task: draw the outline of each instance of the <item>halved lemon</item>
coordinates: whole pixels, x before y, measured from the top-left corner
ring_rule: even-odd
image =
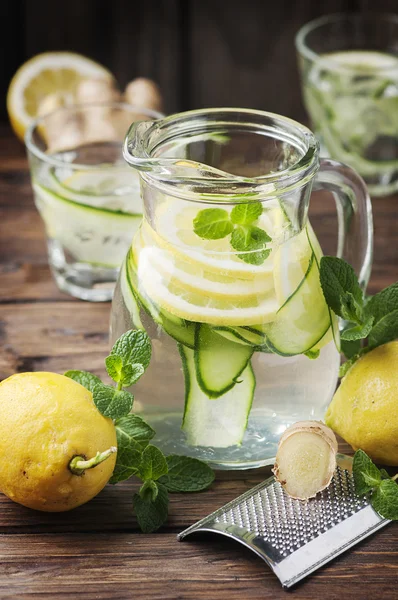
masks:
[[[15,74],[10,84],[7,95],[7,108],[11,124],[17,136],[23,141],[25,131],[31,122],[37,115],[40,102],[47,96],[54,93],[60,93],[68,103],[73,103],[75,91],[79,82],[86,78],[104,78],[113,79],[112,75],[106,68],[92,60],[79,54],[68,52],[47,52],[35,56],[22,65]]]

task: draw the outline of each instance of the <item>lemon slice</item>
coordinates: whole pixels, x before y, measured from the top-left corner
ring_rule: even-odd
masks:
[[[217,299],[209,297],[205,294],[187,291],[175,284],[170,282],[165,286],[162,274],[157,271],[151,264],[150,258],[145,255],[145,249],[141,252],[138,273],[138,278],[140,290],[163,309],[180,318],[191,321],[220,325],[249,325],[255,323],[265,323],[273,320],[279,307],[278,303],[274,295],[251,299],[237,300],[232,301],[221,298]]]
[[[100,78],[112,78],[111,73],[104,67],[92,60],[78,54],[67,52],[49,52],[35,56],[22,65],[15,74],[10,84],[7,95],[7,108],[12,126],[17,136],[22,140],[25,132],[32,120],[37,116],[39,105],[43,98],[55,92],[62,94],[72,104],[76,87],[82,79],[95,77]]]
[[[152,238],[153,244],[166,248],[175,256],[211,271],[250,280],[257,275],[271,274],[273,269],[272,252],[262,265],[254,265],[246,263],[240,259],[231,247],[229,237],[213,240],[202,239],[193,231],[193,221],[200,209],[197,205],[184,205],[180,201],[170,199],[162,204],[156,212],[154,222],[156,231],[147,224],[144,225],[145,234]],[[273,214],[274,206],[263,213],[258,221],[257,226],[265,230],[272,238],[275,219]],[[226,205],[225,210],[230,211],[233,207]]]
[[[223,298],[227,301],[232,302],[265,295],[273,292],[274,286],[273,278],[271,273],[253,278],[249,285],[247,280],[206,270],[203,266],[182,260],[167,249],[145,243],[145,235],[141,232],[140,236],[134,240],[133,253],[137,265],[139,263],[141,252],[145,253],[145,258],[157,272],[162,274],[164,280],[167,284],[172,283],[186,292],[194,292],[201,295],[205,295],[215,299]]]

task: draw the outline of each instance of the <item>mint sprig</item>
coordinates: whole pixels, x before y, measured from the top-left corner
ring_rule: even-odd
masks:
[[[270,236],[262,229],[254,225],[263,212],[263,208],[261,202],[254,202],[245,204],[239,204],[234,207],[230,213],[226,209],[214,208],[204,209],[198,212],[193,221],[193,228],[195,233],[203,239],[214,240],[223,238],[231,235],[230,242],[232,248],[238,252],[237,257],[249,264],[260,265],[264,262],[272,250],[266,246],[272,241]]]
[[[324,256],[320,262],[320,281],[325,299],[330,309],[338,316],[344,319],[346,324],[341,334],[341,349],[348,361],[342,365],[339,376],[344,376],[352,365],[365,353],[381,345],[398,338],[398,283],[391,285],[369,299],[365,298],[353,268],[344,260],[336,257]]]
[[[359,449],[355,453],[353,461],[353,473],[355,489],[356,493],[360,496],[371,494],[370,498],[371,504],[375,511],[385,519],[398,520],[398,484],[394,481],[398,478],[398,474],[391,478],[385,469],[380,470],[363,450]]]
[[[130,387],[143,375],[151,360],[151,341],[144,330],[131,330],[122,335],[116,342],[105,361],[108,374],[115,383],[116,387],[104,384],[98,377],[85,371],[68,371],[64,374],[84,386],[92,393],[94,403],[101,414],[113,420],[116,432],[117,444],[117,456],[115,468],[109,483],[115,484],[135,476],[142,481],[139,492],[133,496],[133,505],[139,525],[144,533],[154,532],[168,519],[168,492],[182,491],[187,492],[206,490],[215,478],[211,468],[201,461],[187,457],[173,455],[167,458],[157,447],[149,444],[156,432],[141,417],[132,413],[134,397],[125,387]]]

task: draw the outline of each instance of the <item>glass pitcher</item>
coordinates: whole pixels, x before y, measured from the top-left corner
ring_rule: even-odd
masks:
[[[340,361],[338,324],[324,301],[319,279],[319,262],[323,252],[307,217],[312,188],[326,188],[334,193],[339,220],[338,253],[353,265],[364,287],[370,274],[372,247],[372,222],[370,201],[363,181],[351,168],[331,160],[320,160],[318,145],[311,131],[288,118],[260,111],[236,109],[205,109],[178,114],[153,122],[133,123],[125,141],[124,159],[140,172],[144,217],[122,267],[113,301],[111,327],[113,341],[130,328],[144,328],[152,340],[152,363],[134,389],[136,410],[157,430],[154,441],[166,454],[183,454],[203,459],[217,468],[232,469],[252,468],[273,463],[280,434],[293,423],[305,419],[322,419],[336,386]]]

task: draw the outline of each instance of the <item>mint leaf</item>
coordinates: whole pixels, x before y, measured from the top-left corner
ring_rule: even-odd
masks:
[[[396,282],[370,298],[365,308],[365,315],[374,317],[375,324],[388,314],[398,309],[398,282]]]
[[[360,339],[349,341],[341,338],[345,330],[341,334],[340,341],[341,339],[341,350],[347,359],[349,359],[353,357],[359,353],[361,349],[361,343]]]
[[[266,244],[272,240],[265,231],[257,227],[251,226],[238,226],[233,230],[231,237],[231,245],[237,252],[247,252],[247,254],[238,254],[239,258],[247,263],[257,265],[262,264],[269,255],[271,250],[266,248]]]
[[[133,395],[126,391],[118,390],[111,386],[107,386],[101,382],[94,386],[92,393],[94,402],[98,410],[106,417],[113,419],[117,419],[126,415],[131,411],[133,405],[134,397]]]
[[[123,366],[123,361],[121,356],[115,355],[111,355],[105,358],[105,363],[107,372],[111,379],[118,383],[121,381],[122,372]]]
[[[144,372],[145,370],[143,365],[138,363],[131,364],[131,363],[124,364],[122,357],[116,354],[111,354],[106,359],[106,366],[108,374],[114,381],[124,387],[128,387],[137,382]]]
[[[209,487],[214,480],[215,475],[212,469],[205,463],[197,459],[185,456],[171,455],[166,457],[168,469],[168,473],[159,480],[164,484],[169,492],[195,492],[203,490]]]
[[[374,318],[373,316],[369,316],[365,322],[357,325],[353,327],[345,329],[341,334],[341,339],[345,341],[355,341],[363,339],[367,337],[371,331]]]
[[[98,384],[102,384],[101,380],[95,375],[85,371],[74,370],[70,370],[64,373],[65,376],[70,378],[80,384],[91,392],[93,392],[93,388]]]
[[[368,344],[371,349],[398,338],[398,308],[385,316],[378,321],[375,326],[371,329],[368,340]]]
[[[230,216],[232,223],[240,225],[245,225],[250,224],[259,218],[263,211],[263,207],[260,201],[247,204],[239,204],[234,207],[231,212]]]
[[[115,422],[115,427],[116,431],[118,448],[121,446],[130,446],[139,450],[142,452],[148,445],[150,440],[154,437],[155,432],[140,416],[133,414],[129,414],[117,419]]]
[[[392,479],[383,479],[372,495],[371,502],[372,506],[377,513],[385,519],[398,520],[398,486]]]
[[[353,366],[360,356],[361,355],[357,354],[352,357],[341,365],[339,369],[339,377],[342,378],[345,376],[352,366]]]
[[[123,366],[121,374],[121,382],[124,387],[128,387],[132,385],[137,382],[140,377],[142,376],[145,371],[144,366],[138,363],[134,363],[132,364],[128,364]]]
[[[258,266],[264,263],[264,262],[268,257],[270,255],[271,251],[270,249],[267,250],[251,252],[246,254],[238,254],[238,258],[249,264],[257,265]]]
[[[110,480],[111,485],[117,483],[137,474],[141,461],[143,451],[155,434],[154,430],[142,419],[138,416],[133,414],[129,414],[116,420],[115,425],[117,440],[118,453],[114,472]]]
[[[142,453],[138,446],[133,444],[129,444],[127,440],[119,437],[117,432],[117,455],[115,468],[109,482],[111,484],[115,484],[128,479],[133,475],[137,475]]]
[[[231,233],[233,229],[233,226],[229,218],[229,214],[225,209],[215,208],[210,208],[199,211],[193,221],[194,233],[203,239],[220,239],[225,237]]]
[[[158,486],[156,482],[152,480],[146,480],[141,487],[139,491],[139,494],[142,500],[153,502],[155,501],[158,495]]]
[[[363,307],[363,293],[360,287],[355,273],[352,267],[343,260],[336,257],[324,256],[320,262],[320,280],[324,296],[327,303],[334,313],[342,318],[346,318],[347,312],[350,316],[348,320],[352,320],[356,321],[357,311],[357,307]]]
[[[155,531],[164,524],[167,519],[168,513],[168,505],[169,501],[167,489],[161,483],[157,483],[158,492],[155,500],[142,499],[139,494],[134,494],[133,499],[133,505],[137,518],[138,523],[141,529],[145,533],[151,533]]]
[[[358,303],[352,293],[347,292],[340,297],[341,309],[341,314],[344,319],[348,321],[358,323],[356,324],[361,324],[362,318],[362,305]]]
[[[128,364],[141,364],[144,370],[148,367],[151,357],[151,353],[152,349],[150,340],[146,332],[142,330],[129,330],[120,337],[115,343],[111,351],[111,355],[116,355],[121,357],[124,366]]]
[[[391,479],[391,478],[387,471],[383,468],[381,469],[380,470],[380,471],[382,479]]]
[[[356,493],[361,496],[369,492],[374,488],[379,486],[381,482],[381,475],[379,470],[366,453],[360,449],[355,452],[353,463],[353,474]]]
[[[154,446],[148,445],[143,452],[139,469],[139,477],[143,480],[151,479],[155,481],[161,477],[167,474],[168,470],[166,459],[162,452]]]

